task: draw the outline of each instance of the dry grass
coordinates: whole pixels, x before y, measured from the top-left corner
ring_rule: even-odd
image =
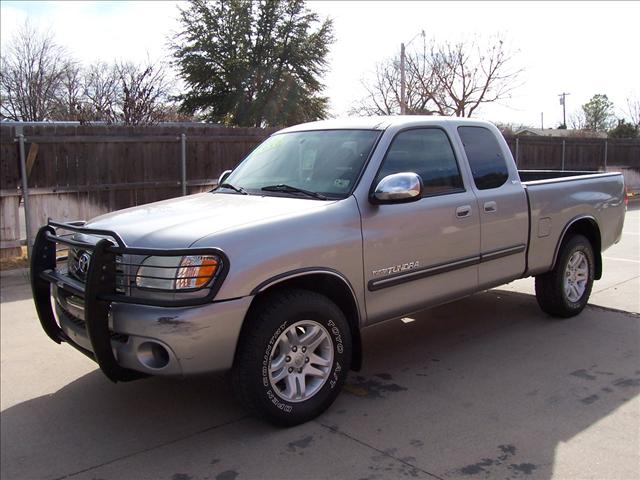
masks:
[[[27,252],[26,246],[21,246],[22,251],[21,256],[17,257],[5,258],[0,258],[0,270],[8,270],[28,267]]]

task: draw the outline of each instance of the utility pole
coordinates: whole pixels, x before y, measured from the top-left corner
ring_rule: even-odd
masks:
[[[401,86],[401,90],[400,107],[401,115],[406,115],[406,89],[405,66],[405,44],[401,42],[400,62]]]
[[[562,104],[563,110],[563,124],[565,129],[567,128],[566,119],[566,96],[571,94],[570,93],[564,92],[560,94],[559,93],[560,101],[561,106]]]
[[[406,61],[405,44],[401,42],[400,61],[400,103],[400,111],[402,115],[406,114],[407,107],[406,102]],[[406,45],[409,45],[419,36],[425,37],[425,33],[423,29],[422,31],[413,37]]]

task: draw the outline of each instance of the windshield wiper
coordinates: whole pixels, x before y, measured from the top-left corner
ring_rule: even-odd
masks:
[[[327,200],[327,197],[319,193],[303,189],[285,184],[279,184],[275,185],[271,185],[267,186],[261,188],[261,190],[266,191],[280,192],[291,193],[300,193],[314,198],[323,200]]]
[[[223,183],[219,185],[218,184],[218,189],[221,188],[227,188],[241,194],[245,195],[249,194],[241,187],[237,187],[229,183]]]

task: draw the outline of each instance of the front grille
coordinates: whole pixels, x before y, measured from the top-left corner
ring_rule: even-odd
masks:
[[[69,322],[73,324],[78,328],[86,332],[86,322],[83,320],[75,316],[68,311],[57,301],[58,308],[57,310],[64,318],[60,320]],[[125,343],[129,340],[129,335],[116,332],[109,330],[109,333],[111,340],[121,343]]]
[[[92,252],[87,250],[72,247],[68,249],[67,264],[67,273],[73,278],[83,283],[85,283]],[[126,273],[122,255],[116,255],[116,291],[119,293],[127,293],[128,286],[125,280],[129,277]]]
[[[129,293],[129,286],[126,281],[131,277],[129,275],[131,267],[126,266],[124,260],[122,255],[116,255],[115,259],[116,263],[116,268],[115,266],[116,274],[115,286],[117,292],[127,294]]]
[[[86,282],[86,276],[88,269],[88,263],[86,260],[87,258],[90,262],[91,254],[89,251],[76,248],[69,248],[68,253],[67,266],[69,275],[73,278],[82,282]],[[81,269],[80,261],[81,257],[83,260],[83,265]]]

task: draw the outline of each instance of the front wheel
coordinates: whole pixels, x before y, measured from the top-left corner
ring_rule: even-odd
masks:
[[[234,391],[238,399],[247,409],[276,424],[290,426],[306,422],[326,410],[336,398],[345,380],[350,367],[351,355],[351,337],[348,323],[342,311],[330,300],[322,295],[307,290],[283,290],[257,300],[242,331],[232,373]]]
[[[553,270],[542,275],[536,277],[535,282],[536,298],[541,309],[552,316],[568,318],[579,314],[587,304],[592,289],[594,278],[594,255],[592,246],[588,239],[581,235],[575,235],[564,242]]]

